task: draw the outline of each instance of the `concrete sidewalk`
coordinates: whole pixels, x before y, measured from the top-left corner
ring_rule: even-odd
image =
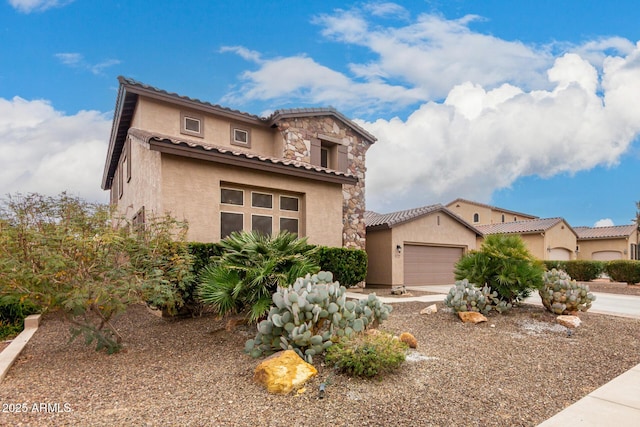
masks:
[[[538,427],[570,427],[574,426],[597,427],[608,425],[619,427],[634,427],[640,425],[640,364],[607,383],[539,425]],[[596,298],[589,312],[601,314],[640,319],[640,296],[634,296],[600,293],[594,293]],[[437,294],[414,297],[378,297],[385,303],[396,303],[416,301],[428,303],[442,302],[452,285],[443,286],[410,286],[407,290],[438,292]],[[535,291],[532,296],[525,300],[526,304],[542,305],[540,297]],[[348,297],[361,298],[367,295],[355,293],[348,293]]]

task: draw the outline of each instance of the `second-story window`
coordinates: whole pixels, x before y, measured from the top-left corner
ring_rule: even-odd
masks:
[[[235,124],[231,124],[231,138],[230,143],[233,145],[249,148],[251,147],[251,128],[244,126]]]
[[[180,132],[187,135],[200,137],[204,137],[204,118],[202,115],[190,112],[181,112],[181,125]]]

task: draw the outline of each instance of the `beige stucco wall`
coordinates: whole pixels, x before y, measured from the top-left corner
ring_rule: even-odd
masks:
[[[550,259],[550,254],[547,248],[554,249],[565,249],[569,251],[571,259],[576,259],[575,249],[576,247],[577,237],[564,220],[550,228],[545,232],[522,234],[518,234],[522,239],[533,256],[541,260],[546,260]],[[478,238],[477,247],[480,248],[484,238]]]
[[[154,133],[169,135],[179,139],[195,140],[205,144],[229,147],[238,150],[244,150],[241,146],[231,144],[231,127],[233,123],[237,123],[243,128],[250,128],[251,147],[246,149],[258,154],[268,156],[282,156],[282,138],[279,133],[267,128],[238,122],[210,114],[206,114],[199,111],[195,112],[186,108],[181,109],[171,104],[140,96],[132,122],[131,127],[148,130]],[[188,113],[193,113],[199,116],[204,116],[204,138],[194,136],[180,134],[181,111]]]
[[[366,281],[369,287],[373,284],[382,285],[387,285],[393,283],[392,274],[392,262],[394,256],[398,256],[392,244],[393,237],[391,228],[386,230],[368,231],[366,237],[366,250],[368,258],[368,265]]]
[[[491,224],[491,209],[462,201],[458,201],[447,206],[447,208],[457,215],[462,218],[470,224],[475,225]],[[479,222],[474,222],[473,220],[475,212],[479,214]]]
[[[128,182],[124,180],[122,197],[117,200],[117,213],[130,220],[144,205],[146,216],[153,215],[162,211],[160,192],[161,182],[161,168],[160,153],[148,150],[148,144],[133,136],[129,136],[126,144],[130,144],[130,157],[127,161],[132,162],[131,173],[131,178]],[[115,176],[120,177],[121,162]],[[126,177],[126,172],[121,175]],[[127,151],[123,149],[123,155]]]
[[[399,255],[395,249],[399,244],[404,248],[405,244],[417,243],[444,246],[454,246],[464,248],[465,253],[476,248],[476,233],[448,215],[441,212],[436,212],[406,223],[395,226],[391,230],[371,231],[367,233],[367,252],[370,266],[367,276],[367,285],[397,286],[402,284],[404,280],[404,250]],[[381,265],[371,268],[371,256]],[[385,258],[380,259],[379,250]],[[382,232],[383,236],[376,236]],[[369,244],[373,238],[373,243]]]
[[[571,259],[576,259],[576,254],[575,252],[577,244],[577,236],[571,229],[566,222],[562,221],[546,231],[545,236],[544,257],[538,257],[541,259],[550,259],[548,249],[546,248],[555,249],[561,248],[569,251]]]
[[[211,242],[220,240],[220,183],[233,183],[254,188],[258,187],[266,191],[273,190],[294,195],[302,195],[301,209],[304,214],[300,220],[301,233],[308,237],[309,243],[330,246],[342,247],[342,189],[341,185],[279,175],[237,167],[163,154],[162,159],[162,207],[178,219],[186,219],[189,223],[188,239],[192,241]],[[245,227],[249,224],[245,218]],[[274,209],[278,208],[274,202]]]
[[[604,239],[592,239],[578,240],[578,244],[580,248],[578,255],[578,259],[591,260],[595,252],[606,251],[613,251],[621,253],[621,259],[631,259],[631,255],[630,248],[631,244],[638,244],[638,232],[634,231],[628,238]]]

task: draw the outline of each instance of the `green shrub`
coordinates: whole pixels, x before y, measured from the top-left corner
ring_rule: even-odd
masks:
[[[377,334],[354,334],[348,337],[343,337],[334,345],[328,348],[325,360],[328,364],[333,365],[340,371],[352,376],[363,377],[374,377],[397,369],[405,360],[407,345],[389,334],[382,332]]]
[[[334,275],[334,279],[347,288],[354,286],[366,279],[367,269],[368,264],[366,252],[364,250],[348,248],[331,247],[319,246],[316,256],[318,264],[322,271],[331,271]]]
[[[246,342],[245,351],[253,357],[267,355],[279,350],[293,350],[310,363],[315,355],[322,353],[341,337],[364,331],[369,326],[375,327],[381,322],[387,319],[392,307],[382,304],[375,294],[369,294],[367,298],[356,301],[346,301],[346,288],[333,280],[332,272],[320,272],[312,276],[308,275],[303,278],[298,278],[291,287],[279,287],[272,297],[274,305],[270,309],[268,317],[257,325],[258,332],[255,338]]]
[[[210,243],[190,242],[188,245],[188,250],[194,258],[193,261],[193,272],[196,277],[202,270],[212,262],[212,258],[221,256],[223,252],[222,246],[218,243]]]
[[[451,308],[456,312],[472,311],[487,314],[493,309],[501,313],[511,308],[511,304],[504,301],[499,301],[497,292],[493,291],[486,285],[480,289],[476,285],[472,284],[466,279],[460,281],[456,281],[455,285],[450,289],[448,294],[445,298],[444,303],[446,306]]]
[[[549,271],[555,268],[557,270],[561,270],[565,271],[565,265],[567,261],[555,260],[545,260],[543,261],[542,261],[546,270]]]
[[[625,282],[630,285],[640,283],[640,261],[634,260],[614,260],[612,261],[608,261],[605,265],[605,271],[613,281],[620,282]]]
[[[0,297],[0,339],[4,339],[16,335],[22,331],[24,326],[24,318],[31,314],[37,313],[38,311],[37,307],[27,300],[20,301],[20,298],[14,295],[4,295]]]
[[[572,260],[563,262],[563,267],[558,269],[564,271],[575,280],[585,282],[591,281],[599,277],[604,271],[604,263],[600,261],[588,260]]]
[[[209,305],[221,316],[232,313],[247,312],[247,317],[250,322],[256,322],[268,313],[272,297],[278,286],[287,287],[298,278],[319,271],[319,266],[313,261],[314,247],[307,244],[306,238],[300,239],[294,234],[284,232],[276,236],[269,236],[256,232],[233,233],[219,243],[223,253],[213,258],[213,262],[201,271],[198,289],[198,294],[202,302]]]
[[[556,314],[566,314],[577,311],[587,311],[591,306],[596,297],[590,293],[588,285],[579,284],[574,280],[565,272],[561,270],[553,269],[544,273],[543,278],[544,286],[539,291],[544,307],[549,311]]]
[[[457,281],[465,279],[479,287],[488,286],[491,290],[497,292],[498,299],[507,303],[514,303],[529,296],[533,289],[539,289],[542,285],[542,276],[544,269],[541,262],[535,259],[530,253],[521,237],[516,235],[505,235],[498,234],[487,236],[479,251],[472,251],[461,258],[455,266],[455,277]]]

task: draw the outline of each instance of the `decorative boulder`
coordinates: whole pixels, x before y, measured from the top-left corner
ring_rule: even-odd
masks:
[[[433,304],[421,310],[420,313],[422,315],[429,315],[437,312],[437,308],[436,304]]]
[[[557,323],[568,328],[576,328],[581,325],[581,320],[579,317],[571,315],[559,315],[556,319]]]
[[[468,312],[458,312],[458,315],[462,322],[467,323],[471,323],[476,324],[482,322],[487,322],[488,319],[482,314],[477,312],[472,312],[466,311]]]
[[[417,348],[417,341],[415,337],[410,333],[406,332],[403,332],[399,337],[399,341],[403,342],[409,346],[409,347],[414,349]]]
[[[293,389],[302,386],[309,379],[317,375],[317,371],[314,366],[306,362],[293,350],[287,350],[276,353],[265,360],[257,366],[254,372],[254,380],[259,383],[264,385],[270,393],[287,394]]]

